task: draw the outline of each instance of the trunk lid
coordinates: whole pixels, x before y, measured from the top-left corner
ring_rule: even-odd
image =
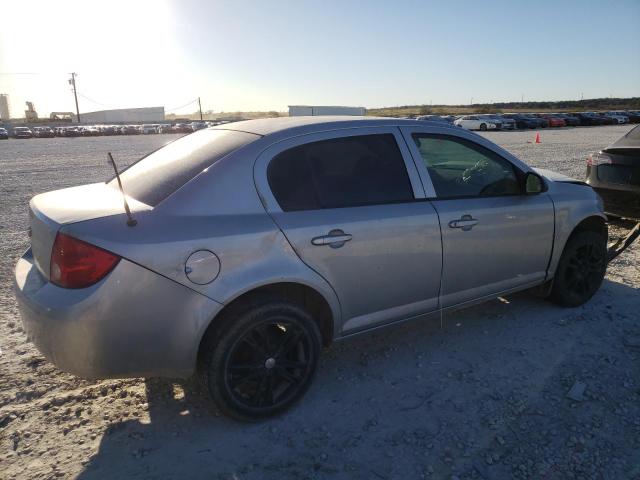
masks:
[[[57,233],[62,225],[108,216],[124,214],[123,198],[119,190],[111,187],[104,183],[98,183],[64,189],[45,193],[33,197],[30,203],[29,215],[32,252],[36,266],[45,279],[49,279],[50,258],[53,244]],[[132,198],[126,198],[133,213],[152,209],[153,208]]]

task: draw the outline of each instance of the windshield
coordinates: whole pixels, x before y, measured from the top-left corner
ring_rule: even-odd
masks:
[[[125,170],[120,175],[125,193],[139,201],[151,206],[155,206],[205,169],[235,150],[259,138],[259,136],[254,134],[229,130],[212,130],[199,131],[181,138],[165,146],[143,158]],[[119,188],[115,178],[107,183],[113,188]]]

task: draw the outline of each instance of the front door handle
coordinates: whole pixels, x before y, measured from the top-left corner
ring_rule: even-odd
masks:
[[[339,248],[352,239],[352,235],[346,233],[339,229],[335,229],[330,231],[327,235],[321,236],[316,237],[311,240],[311,243],[316,246],[322,246],[327,245],[333,248]]]
[[[448,225],[451,228],[459,228],[464,231],[468,231],[472,229],[478,222],[478,220],[473,218],[471,215],[464,215],[459,219],[450,221]]]

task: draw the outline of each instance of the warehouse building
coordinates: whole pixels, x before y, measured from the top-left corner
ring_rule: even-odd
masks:
[[[80,116],[81,123],[87,124],[112,123],[152,123],[164,121],[164,107],[147,107],[145,108],[136,108],[124,109],[106,110],[93,112],[81,113]],[[78,121],[74,114],[74,122]]]

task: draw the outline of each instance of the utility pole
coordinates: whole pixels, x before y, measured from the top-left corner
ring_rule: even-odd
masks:
[[[73,72],[69,75],[71,75],[71,79],[69,79],[69,84],[72,85],[75,102],[76,108],[77,118],[77,122],[80,123],[80,116],[78,102],[76,89],[76,85],[75,78],[77,74]]]
[[[200,97],[198,97],[199,112],[200,116],[200,121],[204,120],[203,119],[203,116],[202,111]]]

